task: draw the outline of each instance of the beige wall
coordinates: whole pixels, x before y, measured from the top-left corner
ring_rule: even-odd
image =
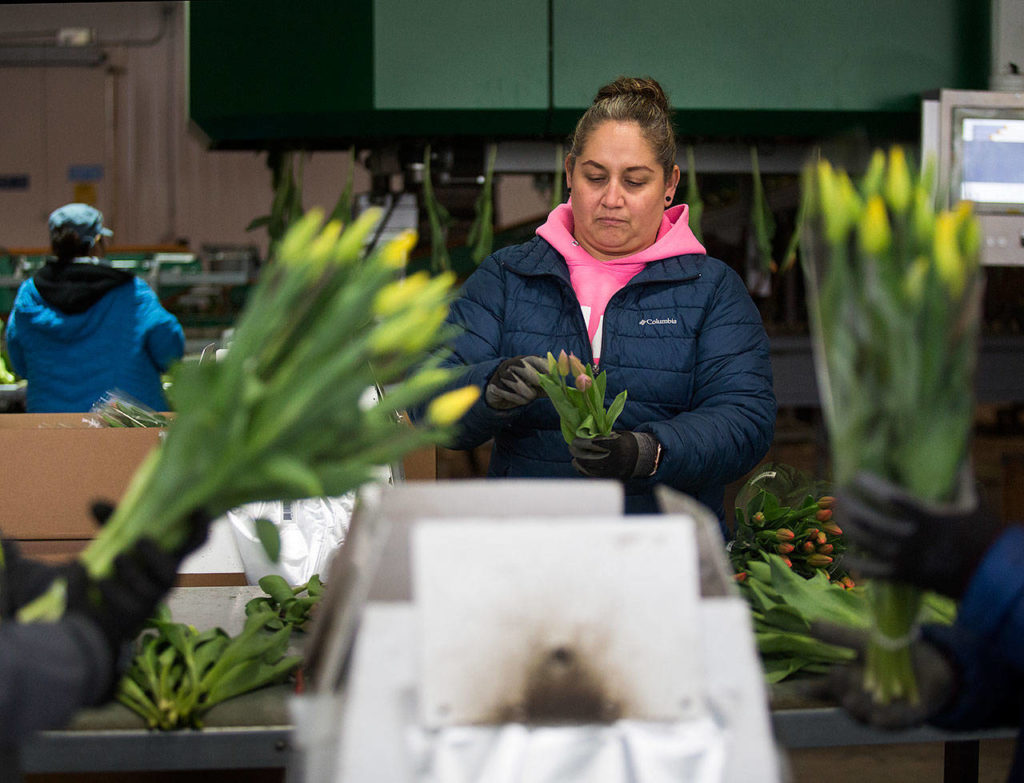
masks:
[[[159,244],[185,238],[195,251],[205,244],[255,244],[265,250],[265,231],[245,232],[249,220],[268,211],[271,199],[270,178],[263,154],[254,152],[210,152],[188,126],[185,98],[184,3],[54,3],[0,5],[0,51],[28,43],[27,32],[52,32],[73,26],[92,29],[109,57],[100,67],[0,66],[0,177],[28,174],[28,190],[0,190],[0,247],[43,247],[47,244],[46,217],[54,207],[76,198],[75,184],[68,179],[70,165],[103,165],[103,178],[93,184],[98,206],[115,232],[115,244]],[[345,182],[348,163],[347,152],[314,153],[305,165],[304,205],[332,207]],[[369,189],[369,176],[359,165],[355,181],[356,192]]]
[[[69,166],[103,166],[103,179],[85,185],[115,233],[114,245],[154,245],[184,239],[195,252],[205,244],[253,244],[266,251],[266,231],[246,232],[245,227],[254,217],[267,213],[271,201],[270,178],[264,154],[250,151],[207,151],[204,140],[189,126],[185,98],[185,6],[182,2],[0,4],[0,54],[30,42],[55,43],[58,29],[79,27],[90,29],[108,57],[98,68],[0,64],[0,176],[29,175],[28,190],[0,190],[0,248],[44,248],[47,244],[46,217],[53,208],[76,198],[76,183],[69,180]],[[543,218],[551,194],[537,191],[531,176],[507,175],[496,179],[497,227]],[[304,205],[332,208],[346,180],[349,152],[310,153],[305,163]],[[354,182],[356,193],[369,191],[370,177],[358,163]],[[28,39],[27,33],[47,33]]]

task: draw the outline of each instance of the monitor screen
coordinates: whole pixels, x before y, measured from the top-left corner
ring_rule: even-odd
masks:
[[[1024,110],[963,108],[953,110],[954,158],[954,180],[952,194],[955,200],[968,200],[973,202],[979,212],[1019,211],[1024,208]]]

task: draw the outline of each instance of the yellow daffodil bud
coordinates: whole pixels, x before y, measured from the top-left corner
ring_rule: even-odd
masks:
[[[885,174],[885,164],[886,160],[885,153],[879,149],[875,149],[861,185],[861,191],[865,199],[868,199],[881,191],[883,181]]]
[[[956,212],[959,246],[966,262],[971,266],[978,254],[981,240],[980,227],[974,215],[971,203],[963,200],[957,206]]]
[[[424,349],[429,345],[447,317],[449,310],[447,303],[422,309],[420,322],[418,328],[407,337],[402,348],[406,351],[415,353]]]
[[[341,232],[342,226],[340,221],[332,219],[314,239],[310,245],[308,252],[308,262],[314,271],[321,271],[331,257]]]
[[[930,248],[932,244],[935,225],[935,213],[931,195],[925,188],[919,186],[914,190],[912,218],[913,234],[916,244],[922,248]]]
[[[478,399],[480,395],[480,388],[474,385],[469,385],[446,393],[434,399],[428,406],[426,413],[427,420],[435,426],[442,427],[451,425],[459,421]]]
[[[833,171],[826,160],[819,164],[819,181],[826,238],[832,246],[837,246],[846,242],[851,229],[857,222],[863,207],[861,201],[847,174],[841,171]]]
[[[563,376],[568,375],[570,371],[570,364],[568,356],[563,348],[559,355],[557,365],[559,373]]]
[[[356,260],[361,257],[368,237],[378,222],[382,214],[382,210],[378,207],[370,207],[362,212],[344,231],[335,248],[335,255],[333,261],[340,264]]]
[[[416,307],[397,314],[378,325],[369,336],[369,344],[376,353],[385,354],[396,351],[415,352],[429,343],[448,313],[447,304],[434,307]]]
[[[845,238],[841,218],[842,209],[836,175],[827,160],[820,160],[816,166],[818,196],[825,226],[826,237],[831,244],[836,245],[841,243]]]
[[[959,296],[964,286],[966,271],[958,246],[956,233],[957,223],[956,215],[951,212],[942,212],[936,218],[933,246],[933,255],[938,273],[953,297]]]
[[[380,317],[386,317],[394,314],[410,305],[426,287],[430,279],[429,272],[421,271],[404,279],[398,280],[386,285],[378,291],[374,299],[373,312]]]
[[[860,244],[863,250],[869,254],[879,256],[885,253],[891,247],[892,234],[884,201],[880,195],[876,194],[869,199],[866,207],[861,214],[858,229]]]
[[[884,188],[886,200],[894,212],[901,215],[908,209],[912,196],[912,182],[903,148],[897,145],[890,148]]]
[[[928,273],[930,265],[928,259],[923,256],[918,256],[908,267],[903,283],[903,288],[904,294],[908,299],[916,301],[921,297],[925,279]]]
[[[312,208],[290,226],[281,240],[276,251],[276,260],[280,263],[287,265],[300,264],[308,262],[308,250],[318,233],[323,219],[324,212],[318,208]]]
[[[419,393],[425,389],[434,389],[439,388],[449,381],[452,376],[452,371],[437,367],[428,367],[417,371],[411,378],[407,379],[403,385],[404,390]]]
[[[856,224],[864,207],[863,201],[858,194],[849,177],[845,172],[839,172],[838,185],[843,211],[843,216],[846,222],[846,231]]]
[[[380,252],[380,256],[383,263],[390,268],[401,269],[406,265],[410,252],[416,244],[418,236],[416,231],[411,229],[403,231],[384,246]]]

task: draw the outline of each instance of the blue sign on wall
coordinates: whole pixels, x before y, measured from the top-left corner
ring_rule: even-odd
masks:
[[[68,171],[68,182],[94,182],[102,180],[104,175],[104,168],[102,164],[78,164],[69,166]]]

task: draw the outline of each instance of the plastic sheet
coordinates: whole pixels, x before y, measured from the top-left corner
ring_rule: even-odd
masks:
[[[355,499],[354,492],[335,498],[312,498],[284,503],[279,501],[250,503],[228,512],[226,516],[231,525],[248,583],[254,584],[266,574],[279,574],[291,585],[304,584],[312,575],[325,573],[330,557],[343,542],[351,520]],[[278,529],[281,542],[280,555],[277,564],[269,560],[255,532],[255,521],[262,518],[273,522]]]
[[[529,726],[514,723],[491,727],[452,727],[435,732],[413,731],[411,740],[416,750],[416,783],[612,783],[719,783],[723,775],[726,743],[723,730],[709,717],[680,723],[661,723],[622,721],[607,725],[563,726]]]

